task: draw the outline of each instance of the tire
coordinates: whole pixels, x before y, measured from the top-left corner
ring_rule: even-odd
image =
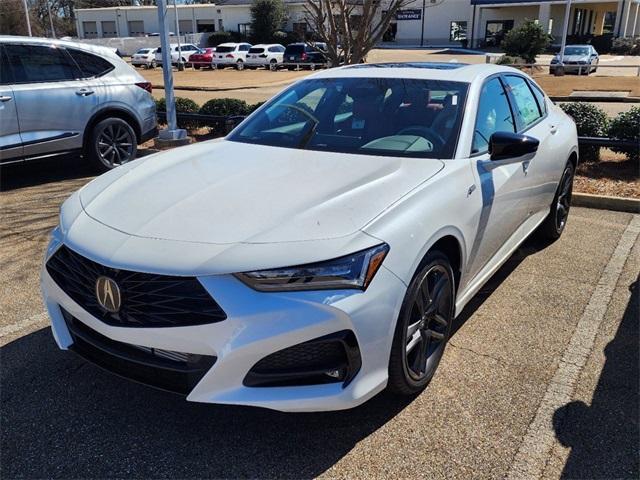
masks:
[[[551,243],[559,239],[566,225],[571,204],[571,200],[573,181],[575,170],[572,163],[568,162],[564,170],[556,191],[548,216],[538,228],[535,235],[541,240]]]
[[[407,290],[395,329],[389,364],[388,389],[392,392],[403,395],[412,395],[421,391],[429,384],[438,366],[451,333],[455,302],[455,285],[454,274],[448,257],[438,250],[433,250],[427,254],[418,271],[414,276]]]
[[[272,59],[269,64],[268,67],[269,70],[272,71],[276,71],[277,69],[277,61],[276,59]]]
[[[193,68],[196,70],[200,70],[201,66],[199,65],[193,65]]]
[[[110,117],[100,121],[93,128],[85,148],[85,154],[90,160],[94,168],[100,171],[106,171],[133,160],[136,158],[137,148],[137,138],[134,130],[130,124],[121,118],[115,117]]]
[[[235,66],[236,70],[240,71],[244,70],[244,62],[242,60],[238,60]]]

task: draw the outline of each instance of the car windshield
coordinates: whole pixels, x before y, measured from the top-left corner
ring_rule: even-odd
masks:
[[[589,49],[586,47],[569,47],[565,48],[565,55],[577,55],[584,56],[589,55]]]
[[[233,131],[228,140],[232,141],[289,148],[375,155],[424,157],[445,159],[453,157],[461,123],[468,84],[454,81],[379,78],[333,78],[307,80],[294,85],[261,108],[246,122]]]
[[[141,49],[136,52],[138,54],[146,54],[150,52],[150,49]]]
[[[216,50],[217,53],[224,53],[233,52],[235,49],[235,47],[231,46],[218,46]]]

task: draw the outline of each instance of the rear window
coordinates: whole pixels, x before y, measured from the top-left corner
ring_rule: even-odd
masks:
[[[253,47],[249,49],[248,53],[255,54],[263,53],[264,52],[264,48],[261,48]]]
[[[83,78],[90,78],[102,76],[114,69],[114,67],[111,63],[104,59],[95,55],[83,51],[72,49],[67,49],[67,50],[78,66],[82,73]]]
[[[216,48],[216,52],[219,53],[226,53],[235,51],[235,47],[231,46],[219,46]]]
[[[285,52],[289,54],[298,54],[303,53],[305,49],[305,45],[289,45],[288,47],[287,45]]]
[[[150,53],[150,49],[141,49],[136,52],[138,54],[146,54]]]

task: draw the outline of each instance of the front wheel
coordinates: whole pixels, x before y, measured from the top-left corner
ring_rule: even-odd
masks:
[[[87,143],[87,153],[94,166],[101,171],[107,171],[133,160],[136,156],[137,150],[137,137],[131,125],[121,118],[114,117],[104,119],[94,126],[89,140]]]
[[[405,395],[411,395],[424,389],[432,378],[442,357],[447,342],[450,336],[454,313],[455,295],[455,284],[453,271],[448,257],[439,251],[435,250],[428,253],[421,268],[412,280],[407,290],[396,327],[390,358],[388,387],[391,391]]]
[[[244,69],[244,62],[242,60],[238,60],[236,64],[236,68],[239,72],[240,71]]]
[[[566,166],[556,191],[548,216],[538,228],[537,233],[541,240],[552,242],[558,239],[561,235],[566,225],[571,204],[573,182],[575,170],[573,165],[570,161]]]

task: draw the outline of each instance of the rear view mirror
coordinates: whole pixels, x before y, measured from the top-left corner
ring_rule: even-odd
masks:
[[[496,132],[491,135],[489,142],[489,151],[491,160],[500,160],[519,157],[536,152],[539,145],[539,140],[527,135],[519,134],[511,132]]]

